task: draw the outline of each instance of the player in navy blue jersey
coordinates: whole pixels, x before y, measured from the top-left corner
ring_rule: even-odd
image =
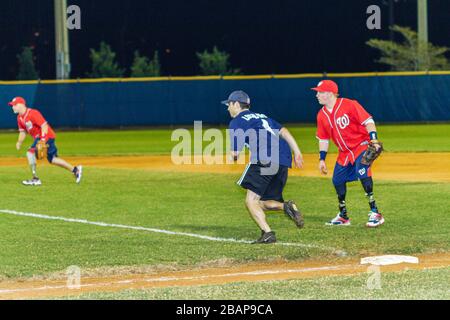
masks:
[[[297,227],[302,228],[304,224],[303,215],[298,209],[294,201],[290,200],[285,203],[282,193],[288,177],[288,168],[291,168],[293,151],[294,155],[294,164],[301,169],[303,165],[303,158],[300,150],[295,140],[288,130],[277,122],[263,114],[255,113],[250,111],[250,98],[244,91],[233,91],[227,100],[221,102],[228,106],[228,111],[233,119],[228,126],[231,140],[231,155],[236,162],[242,149],[246,146],[250,149],[250,160],[237,184],[247,190],[246,205],[253,219],[261,230],[261,237],[253,243],[276,243],[276,236],[267,223],[264,211],[282,210],[296,223]]]

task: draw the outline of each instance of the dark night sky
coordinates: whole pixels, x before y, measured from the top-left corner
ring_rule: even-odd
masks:
[[[373,62],[378,56],[376,51],[364,45],[367,40],[374,37],[388,39],[388,13],[387,0],[324,0],[320,1],[292,0],[257,1],[253,0],[130,0],[126,1],[96,0],[68,0],[68,4],[77,4],[82,10],[82,30],[69,31],[73,78],[83,77],[90,67],[89,48],[97,48],[102,39],[110,44],[117,55],[120,66],[129,68],[135,49],[150,57],[154,50],[159,50],[164,75],[194,75],[199,73],[198,62],[194,52],[210,49],[215,45],[231,54],[231,62],[233,67],[242,69],[245,74],[271,74],[325,72],[386,71],[386,67]],[[55,78],[53,0],[2,0],[0,4],[0,80],[14,79],[17,71],[17,55],[22,46],[31,45],[35,47],[37,67],[43,79]],[[450,0],[429,0],[429,40],[436,44],[450,47]],[[416,0],[396,0],[395,5],[395,23],[416,29]],[[367,30],[366,25],[366,8],[372,4],[380,5],[382,12],[382,30]]]

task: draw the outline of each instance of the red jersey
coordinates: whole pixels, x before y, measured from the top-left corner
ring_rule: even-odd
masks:
[[[31,108],[27,108],[27,110],[23,116],[18,115],[17,119],[19,131],[23,132],[27,132],[35,139],[41,137],[41,129],[42,125],[46,124],[47,122],[39,111]],[[49,124],[48,128],[48,132],[46,138],[49,139],[55,139],[56,136],[53,130]]]
[[[341,166],[346,166],[349,162],[353,164],[358,156],[367,148],[370,138],[365,126],[368,121],[373,118],[357,101],[344,98],[338,98],[332,111],[330,113],[325,106],[317,113],[317,130],[316,137],[321,140],[327,140],[332,139],[339,150],[339,155],[337,161]]]

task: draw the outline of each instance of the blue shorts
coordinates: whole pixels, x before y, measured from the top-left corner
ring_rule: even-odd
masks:
[[[248,164],[243,174],[237,184],[241,186],[242,188],[253,191],[255,193],[260,196],[262,201],[273,200],[280,202],[284,202],[282,194],[287,181],[288,175],[288,167],[280,165],[278,170],[275,175],[262,175],[261,170],[264,166],[256,164]]]
[[[49,163],[52,163],[52,161],[54,157],[58,157],[58,152],[57,148],[55,144],[55,139],[49,139],[47,142],[48,147],[47,154],[47,159]],[[36,138],[30,148],[35,150],[37,144],[40,139],[41,138]]]
[[[349,182],[363,179],[371,176],[370,166],[361,164],[361,162],[364,152],[362,152],[357,158],[354,164],[349,163],[347,166],[343,166],[337,163],[335,166],[332,180],[334,185],[337,186]]]

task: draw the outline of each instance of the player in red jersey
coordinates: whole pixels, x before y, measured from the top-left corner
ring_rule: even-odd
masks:
[[[27,108],[25,99],[21,97],[15,97],[8,105],[12,107],[14,113],[18,115],[17,119],[19,131],[19,135],[16,147],[19,151],[26,137],[27,133],[33,137],[34,141],[30,148],[27,151],[27,158],[33,175],[32,179],[23,181],[23,185],[41,185],[42,183],[38,177],[36,171],[36,146],[39,140],[43,140],[48,146],[47,153],[47,160],[52,164],[66,169],[72,172],[75,178],[76,183],[80,183],[82,175],[82,166],[80,165],[75,167],[58,157],[55,141],[56,136],[53,130],[38,110]]]
[[[346,183],[351,181],[360,180],[369,200],[370,212],[366,227],[378,227],[384,223],[384,219],[377,208],[373,193],[373,184],[371,167],[361,163],[361,159],[371,140],[375,141],[378,139],[375,123],[372,117],[357,101],[338,97],[338,87],[336,83],[330,80],[324,80],[311,90],[317,91],[316,97],[322,106],[317,115],[317,137],[319,141],[320,158],[319,169],[322,174],[328,173],[325,161],[329,145],[330,138],[340,150],[335,167],[332,180],[338,196],[339,204],[339,214],[327,224],[332,225],[350,225],[350,220],[347,212],[345,200],[346,194]]]

